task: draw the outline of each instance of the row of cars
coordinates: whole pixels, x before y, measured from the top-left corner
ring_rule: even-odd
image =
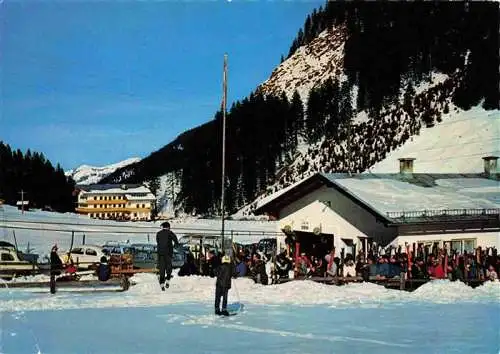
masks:
[[[72,261],[80,269],[87,269],[92,267],[101,262],[102,257],[105,257],[108,262],[116,263],[117,262],[131,263],[134,268],[155,268],[157,263],[157,248],[156,244],[138,243],[131,244],[108,241],[103,246],[95,245],[77,245],[73,247],[68,252],[63,250],[58,253],[62,261],[66,264]],[[183,245],[178,248],[174,249],[173,260],[173,267],[179,268],[184,264],[188,251]]]
[[[79,269],[92,269],[101,262],[103,256],[111,264],[117,262],[130,264],[132,268],[146,268],[151,269],[157,267],[157,244],[143,243],[123,243],[115,241],[109,241],[102,245],[81,244],[73,246],[70,250],[59,250],[58,254],[64,264],[72,263]],[[20,252],[14,245],[4,241],[0,241],[0,278],[11,278],[18,275],[25,275],[46,272],[50,269],[49,256],[40,257],[36,254]],[[188,235],[181,238],[179,247],[174,249],[172,266],[177,269],[184,264],[190,252],[196,260],[205,258],[210,250],[216,250],[220,248],[218,237],[202,235]]]

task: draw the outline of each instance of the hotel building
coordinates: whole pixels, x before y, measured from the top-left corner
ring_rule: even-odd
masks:
[[[146,186],[139,184],[98,184],[94,185],[88,185],[77,186],[78,198],[78,205],[76,209],[76,213],[88,215],[91,218],[119,220],[151,220],[151,212],[155,202],[156,198]]]

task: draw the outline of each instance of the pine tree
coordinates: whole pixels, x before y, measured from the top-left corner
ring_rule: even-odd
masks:
[[[304,128],[304,107],[300,96],[296,90],[295,90],[292,97],[289,108],[289,113],[291,125],[290,127],[291,149],[292,155],[294,152],[298,145],[298,141],[299,135],[303,134]]]

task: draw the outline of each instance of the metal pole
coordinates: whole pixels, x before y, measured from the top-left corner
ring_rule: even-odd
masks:
[[[225,229],[224,231],[225,213],[225,143],[226,123],[227,85],[227,54],[224,54],[224,60],[223,83],[223,91],[222,114],[223,118],[222,137],[222,170],[221,193],[221,224],[222,247],[223,251],[225,251],[224,237]]]

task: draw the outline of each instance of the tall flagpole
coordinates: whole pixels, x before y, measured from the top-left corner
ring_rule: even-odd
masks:
[[[222,239],[222,249],[225,253],[226,247],[225,249],[224,236],[225,230],[224,226],[225,220],[225,160],[226,128],[226,116],[227,94],[227,54],[224,54],[224,60],[223,83],[223,91],[222,114],[223,118],[222,119],[223,123],[222,132],[222,176],[221,189],[222,187],[221,196],[221,215],[222,225],[221,229]]]

